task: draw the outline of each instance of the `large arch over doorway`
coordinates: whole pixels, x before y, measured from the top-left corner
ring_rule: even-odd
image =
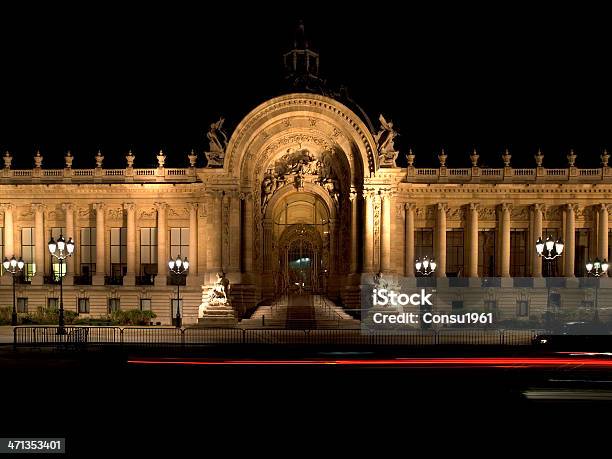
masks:
[[[338,261],[330,269],[330,283],[338,292],[342,287],[348,272],[357,272],[357,257],[361,244],[357,239],[363,238],[361,200],[365,180],[373,177],[378,167],[375,153],[375,142],[370,131],[359,117],[344,105],[331,98],[313,94],[289,94],[264,103],[248,114],[235,130],[228,145],[223,175],[238,182],[240,194],[250,197],[242,203],[243,247],[241,251],[243,272],[253,274],[243,277],[253,279],[265,296],[274,292],[273,265],[269,255],[277,248],[278,240],[273,231],[273,216],[268,213],[285,194],[311,193],[325,203],[330,212],[331,258]]]

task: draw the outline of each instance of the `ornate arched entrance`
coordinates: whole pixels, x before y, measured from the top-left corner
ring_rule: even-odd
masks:
[[[228,178],[239,182],[242,199],[241,222],[243,233],[240,247],[242,278],[253,282],[264,297],[273,295],[279,288],[279,282],[286,288],[293,276],[298,283],[321,290],[326,288],[326,282],[319,278],[323,271],[327,277],[327,292],[334,296],[342,290],[348,278],[347,273],[359,273],[360,229],[363,212],[360,208],[365,179],[374,176],[377,168],[376,143],[367,127],[355,113],[334,99],[314,94],[291,94],[270,100],[253,110],[236,128],[228,145],[224,171]],[[285,236],[295,229],[294,225],[312,226],[311,236],[318,234],[317,238],[290,240]],[[316,265],[312,265],[314,257],[318,257]],[[302,276],[310,276],[307,283]]]

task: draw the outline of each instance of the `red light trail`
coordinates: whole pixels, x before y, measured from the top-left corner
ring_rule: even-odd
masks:
[[[590,358],[544,357],[472,357],[468,358],[408,358],[386,359],[333,359],[319,360],[315,359],[307,360],[276,360],[252,359],[202,360],[128,360],[128,364],[147,365],[196,365],[219,366],[247,366],[251,365],[266,366],[285,365],[289,366],[306,365],[322,366],[327,365],[352,366],[403,366],[407,367],[432,366],[451,366],[461,367],[478,366],[482,367],[519,366],[526,366],[530,367],[539,366],[587,366],[612,367],[612,359]]]

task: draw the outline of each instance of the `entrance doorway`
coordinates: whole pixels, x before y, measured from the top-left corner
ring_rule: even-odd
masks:
[[[315,252],[311,242],[302,238],[292,240],[287,249],[287,275],[288,289],[290,292],[303,293],[311,293],[316,284],[314,273],[315,269]]]

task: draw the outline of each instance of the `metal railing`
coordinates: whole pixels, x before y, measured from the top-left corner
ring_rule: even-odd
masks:
[[[400,333],[379,331],[367,333],[360,329],[284,329],[262,328],[257,329],[229,328],[126,327],[76,326],[65,326],[65,334],[58,334],[58,326],[19,326],[14,328],[14,345],[21,345],[115,345],[163,347],[168,346],[183,346],[217,344],[255,344],[298,345],[302,344],[317,345],[390,345],[413,346],[446,345],[507,345],[512,346],[529,345],[542,330],[498,330],[476,329],[457,330],[453,329],[421,330]]]

